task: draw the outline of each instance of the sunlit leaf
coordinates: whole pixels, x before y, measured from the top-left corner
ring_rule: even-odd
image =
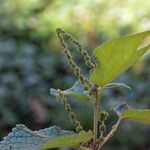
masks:
[[[0,150],[39,150],[44,144],[48,143],[53,140],[62,136],[75,134],[75,133],[71,131],[67,131],[61,130],[57,127],[55,126],[48,128],[37,131],[33,131],[29,129],[25,126],[21,124],[18,125],[12,129],[12,131],[8,136],[4,137],[3,141],[0,142]]]
[[[83,144],[90,140],[92,137],[92,132],[90,131],[88,132],[80,132],[80,133],[67,136],[63,136],[54,140],[50,141],[48,144],[44,144],[46,145],[42,147],[42,150],[45,149],[53,148],[66,147],[78,147],[81,143]]]
[[[86,100],[90,100],[90,96],[87,91],[84,91],[83,85],[78,81],[73,85],[74,86],[66,90],[62,91],[64,95],[69,96],[75,97],[79,99]],[[58,91],[59,90],[56,90],[52,88],[51,90],[50,88],[50,94],[55,96],[59,96]]]
[[[145,123],[146,123],[150,124],[150,110],[146,109],[142,110],[136,109],[131,109],[133,110],[128,110],[124,112],[123,112],[121,116],[124,118],[133,120],[138,121]]]
[[[147,32],[137,33],[139,34],[130,35],[118,38],[115,39],[104,43],[98,47],[94,50],[93,55],[97,58],[98,64],[98,65],[93,71],[90,78],[93,82],[103,87],[104,86],[108,83],[116,78],[122,73],[126,70],[138,60],[144,54],[150,49],[150,44],[147,45],[147,46],[140,48],[139,48],[141,45],[144,39],[149,35],[150,35],[150,31],[145,31]]]

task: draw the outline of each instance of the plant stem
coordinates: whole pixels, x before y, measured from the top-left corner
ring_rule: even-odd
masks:
[[[102,141],[98,147],[98,150],[100,150],[107,141],[111,138],[118,128],[123,118],[121,117],[120,116],[117,122],[112,128],[112,129],[109,133],[104,139],[103,142]]]
[[[100,98],[100,91],[97,89],[95,96],[94,110],[94,130],[93,128],[94,135],[93,140],[93,144],[95,144],[97,140],[97,136],[98,124],[98,118],[99,112]]]

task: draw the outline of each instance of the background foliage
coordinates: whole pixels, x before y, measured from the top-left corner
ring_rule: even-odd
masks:
[[[54,0],[7,0],[1,1],[0,10],[0,96],[0,139],[10,131],[10,129],[18,123],[25,123],[29,128],[34,129],[44,128],[54,124],[59,126],[64,129],[73,129],[68,120],[68,117],[60,104],[55,98],[49,95],[49,89],[53,87],[63,89],[70,87],[76,80],[72,74],[67,62],[62,54],[60,45],[55,32],[55,28],[59,26],[74,35],[90,52],[102,42],[117,36],[124,35],[130,33],[139,32],[150,29],[150,4],[149,0],[132,0],[124,1],[114,0],[110,1],[100,0],[93,0],[92,5],[90,0]],[[106,90],[103,96],[102,109],[106,108],[110,112],[109,108],[117,105],[126,100],[132,107],[139,108],[150,108],[150,103],[149,99],[150,91],[149,89],[150,85],[150,56],[148,55],[116,80],[125,83],[132,87],[132,91],[122,89]],[[110,150],[117,149],[125,150],[140,149],[150,149],[150,129],[148,125],[130,122],[124,122],[114,138],[108,143],[104,149]],[[90,107],[88,104],[73,100],[71,101],[74,111],[78,113],[78,118],[83,121],[83,126],[87,129],[92,128],[92,108],[89,112]],[[73,54],[85,73],[88,73],[79,54],[75,52],[75,48],[72,47]],[[112,124],[116,116],[111,114],[110,123]]]

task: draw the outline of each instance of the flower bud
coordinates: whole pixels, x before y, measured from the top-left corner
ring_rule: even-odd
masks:
[[[82,82],[84,78],[85,77],[81,74],[80,73],[79,78],[81,81]]]
[[[99,128],[100,132],[106,132],[106,125],[102,124],[102,126],[101,124]]]
[[[100,112],[99,117],[99,119],[101,122],[106,120],[108,117],[108,113],[104,111],[102,112]]]
[[[83,51],[83,55],[86,56],[88,55],[88,52],[87,51]]]
[[[77,126],[79,127],[76,127],[77,132],[81,132],[79,131],[83,130],[82,126]]]
[[[69,50],[65,49],[63,50],[64,54],[67,54],[69,52],[67,51]]]
[[[79,121],[75,121],[74,125],[75,123],[75,126],[80,126],[80,122]]]
[[[70,104],[66,104],[65,108],[67,112],[70,112],[71,111],[71,107]]]
[[[70,112],[69,115],[71,119],[74,119],[76,117],[74,113],[72,112]]]
[[[84,58],[86,59],[84,60],[89,60],[92,58],[88,55],[87,54]],[[92,61],[90,61],[90,62],[91,62]]]

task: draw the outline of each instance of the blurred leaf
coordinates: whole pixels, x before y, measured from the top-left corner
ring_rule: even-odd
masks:
[[[44,144],[46,145],[41,148],[43,149],[55,148],[64,147],[74,147],[78,146],[82,143],[83,144],[90,140],[92,137],[92,132],[90,131],[88,132],[79,132],[81,133],[65,136],[63,136],[54,140],[50,141],[48,144]]]
[[[119,105],[114,109],[113,109],[119,116],[124,112],[132,108],[125,102],[124,102]]]
[[[75,134],[75,133],[71,131],[67,131],[61,130],[57,127],[55,126],[48,128],[37,131],[32,131],[25,126],[20,124],[13,128],[11,133],[6,137],[4,138],[2,142],[0,142],[0,149],[3,150],[10,150],[8,149],[15,150],[20,150],[24,149],[31,150],[39,150],[39,148],[45,144],[50,142],[50,141],[55,139],[61,136],[63,136],[63,137],[67,135]]]
[[[117,88],[121,87],[129,89],[132,89],[130,87],[125,84],[119,83],[109,83],[111,84],[107,84],[104,88],[106,89]]]
[[[145,123],[146,123],[150,124],[150,110],[146,109],[141,110],[139,109],[134,109],[132,110],[128,110],[124,112],[123,112],[121,116],[124,118],[133,120],[138,121]]]
[[[122,73],[126,70],[133,64],[145,53],[150,49],[150,44],[147,46],[143,47],[139,49],[138,48],[142,43],[145,38],[149,35],[150,35],[150,31],[146,31],[141,33],[130,35],[118,38],[115,39],[104,43],[98,47],[94,50],[93,55],[97,58],[98,62],[98,65],[96,69],[94,69],[91,75],[90,79],[95,83],[102,87],[106,85],[108,83],[116,78]]]
[[[62,91],[64,95],[69,96],[75,97],[82,100],[90,100],[90,96],[87,91],[84,91],[83,85],[78,81],[73,85],[74,86],[66,90]],[[59,96],[58,91],[52,88],[51,90],[50,88],[50,94],[55,96]]]

